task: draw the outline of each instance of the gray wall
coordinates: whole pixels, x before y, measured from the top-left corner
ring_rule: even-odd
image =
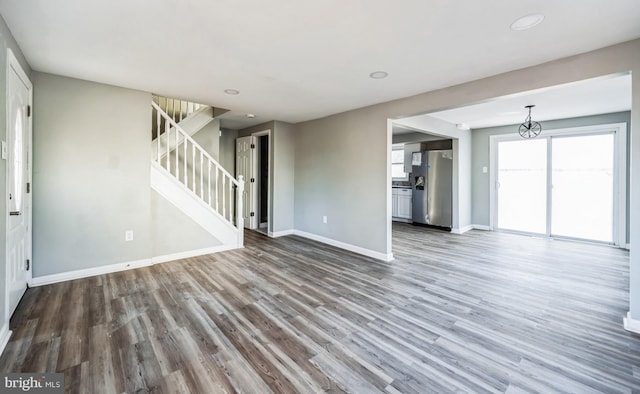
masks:
[[[6,99],[6,89],[7,61],[6,57],[7,51],[7,47],[11,49],[27,75],[31,75],[31,70],[14,38],[8,28],[3,18],[0,15],[0,93],[0,133],[0,140],[7,141],[6,118],[7,106]],[[6,247],[5,242],[0,242],[0,254],[4,263],[0,264],[0,305],[0,318],[2,321],[0,324],[0,329],[9,321],[4,321],[7,312],[5,308],[6,298],[6,284],[4,278],[6,278]],[[6,179],[6,160],[0,160],[0,184],[5,191]],[[7,215],[0,215],[0,239],[6,240],[6,219]],[[6,207],[6,192],[0,193],[0,207]]]
[[[488,226],[490,222],[490,188],[489,179],[491,170],[489,153],[490,147],[490,136],[495,135],[512,134],[517,132],[517,124],[492,128],[474,129],[472,133],[472,191],[473,215],[472,220],[474,224]],[[543,132],[547,130],[626,122],[627,126],[627,161],[630,166],[631,118],[631,112],[623,112],[575,118],[541,122]],[[629,212],[630,190],[629,183],[630,173],[627,169],[627,212]],[[487,173],[482,172],[483,165],[489,169]],[[629,221],[627,221],[627,240],[629,233]]]
[[[231,174],[235,177],[235,141],[238,135],[238,130],[226,129],[221,129],[222,134],[220,138],[219,155],[219,161],[222,166]]]
[[[294,126],[288,123],[276,121],[274,125],[273,142],[272,146],[273,152],[272,191],[273,197],[271,201],[273,214],[271,230],[274,233],[292,230],[294,229],[294,195],[295,141],[294,139],[295,135]]]
[[[152,218],[151,222],[153,246],[152,252],[153,256],[163,256],[188,251],[214,247],[222,244],[218,239],[212,236],[204,229],[162,196],[155,191],[151,189],[151,212]]]
[[[33,189],[34,205],[33,242],[34,277],[144,259],[151,257],[150,164],[151,94],[90,82],[34,72],[34,184]],[[125,230],[134,230],[134,241],[125,242]]]
[[[384,207],[387,207],[387,194],[391,195],[391,183],[387,176],[389,166],[388,159],[390,148],[386,118],[376,107],[362,109],[296,125],[295,138],[295,183],[294,187],[295,229],[385,254],[389,252],[387,248],[388,220]],[[327,223],[323,224],[323,216],[327,216]]]
[[[203,149],[217,161],[219,162],[220,142],[220,122],[218,119],[214,119],[209,123],[201,129],[195,133],[192,137]]]

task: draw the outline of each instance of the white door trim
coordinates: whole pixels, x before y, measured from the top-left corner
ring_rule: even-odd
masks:
[[[616,221],[614,228],[613,241],[615,245],[622,248],[626,247],[627,201],[627,122],[558,129],[544,130],[540,136],[549,137],[586,135],[614,132],[614,172],[616,176],[614,180],[614,217]],[[522,138],[516,133],[510,134],[494,135],[490,136],[490,188],[490,229],[495,231],[497,223],[497,195],[496,191],[498,143],[502,141],[517,140]]]
[[[9,108],[10,92],[8,88],[8,83],[12,69],[27,88],[28,92],[28,105],[33,109],[33,86],[27,75],[22,68],[19,62],[10,48],[7,48],[7,71],[5,77],[7,83],[6,96],[6,119],[5,130],[11,130]],[[25,194],[25,202],[24,206],[29,209],[27,220],[27,246],[25,256],[31,261],[30,268],[27,272],[27,285],[32,282],[33,261],[32,260],[32,213],[33,211],[31,193]],[[33,150],[32,121],[33,116],[27,116],[27,140],[28,148],[26,162],[28,169],[26,182],[32,183],[32,154]],[[6,275],[8,267],[8,256],[5,254],[5,309],[4,324],[8,324],[11,317],[9,275]],[[9,166],[7,164],[5,177],[6,181],[5,190],[8,190],[9,175],[8,177]],[[5,218],[9,218],[9,203],[5,204]],[[9,221],[5,219],[6,233],[8,237],[9,229]],[[5,250],[8,241],[5,237]]]
[[[260,143],[258,137],[264,136],[268,136],[268,145],[267,149],[268,153],[268,170],[269,172],[267,196],[267,232],[272,235],[273,224],[272,219],[272,183],[274,174],[273,169],[272,144],[272,136],[271,129],[267,129],[258,132],[252,133],[252,136],[256,137],[256,144]],[[256,181],[260,174],[260,166],[258,160],[254,160],[254,173],[256,177]],[[259,211],[258,207],[259,199],[257,193],[255,193],[253,204],[254,212],[258,215]],[[260,224],[260,219],[258,216],[257,221],[258,225],[258,229]],[[258,154],[256,154],[256,159],[258,158]]]

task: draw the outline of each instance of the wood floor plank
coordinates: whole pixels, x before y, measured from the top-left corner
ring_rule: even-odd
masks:
[[[640,337],[623,330],[621,320],[628,307],[629,252],[606,246],[479,231],[458,235],[394,222],[393,233],[394,262],[383,262],[295,236],[274,239],[246,230],[245,248],[127,271],[29,289],[11,320],[12,337],[0,358],[0,372],[64,372],[66,392],[90,393],[271,393],[452,393],[629,393],[640,392]]]

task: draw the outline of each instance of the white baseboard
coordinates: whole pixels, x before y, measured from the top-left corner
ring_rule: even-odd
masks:
[[[323,243],[343,249],[369,257],[370,257],[387,262],[395,260],[392,253],[386,254],[374,251],[364,248],[342,242],[314,234],[298,230],[294,230],[293,234],[299,236]]]
[[[640,320],[638,320],[631,318],[630,313],[628,311],[626,317],[623,318],[624,328],[628,331],[638,334],[640,334]]]
[[[473,229],[473,225],[469,225],[461,228],[453,228],[451,229],[451,233],[456,234],[463,234]]]
[[[199,249],[190,251],[182,252],[159,256],[154,257],[153,256],[151,260],[153,264],[157,264],[177,260],[194,257],[215,253],[236,249],[238,248],[237,245],[220,245],[214,247]]]
[[[85,269],[72,271],[56,274],[34,277],[29,284],[31,287],[35,287],[45,285],[89,277],[116,272],[149,266],[153,264],[151,259],[144,259],[135,261],[120,263]]]
[[[0,330],[0,354],[2,354],[5,348],[8,343],[12,333],[9,329],[9,324],[7,321]]]
[[[290,230],[286,230],[274,232],[270,232],[269,231],[268,236],[272,238],[276,238],[289,235],[293,235],[295,230],[291,229]]]
[[[491,231],[491,227],[487,225],[473,224],[472,227],[474,229],[486,231]]]

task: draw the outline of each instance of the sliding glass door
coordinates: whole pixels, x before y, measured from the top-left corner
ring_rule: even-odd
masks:
[[[547,194],[546,190],[547,178],[547,143],[547,139],[521,140],[499,142],[498,169],[498,207],[499,228],[509,230],[532,233],[544,234],[546,229]]]
[[[613,241],[614,156],[614,134],[552,138],[552,172],[551,176],[552,186],[551,235],[609,242]]]
[[[497,141],[495,178],[496,182],[495,203],[495,222],[498,229],[543,235],[614,243],[615,228],[616,194],[615,135],[612,131],[598,134],[549,136],[529,140],[517,139],[506,139]]]

